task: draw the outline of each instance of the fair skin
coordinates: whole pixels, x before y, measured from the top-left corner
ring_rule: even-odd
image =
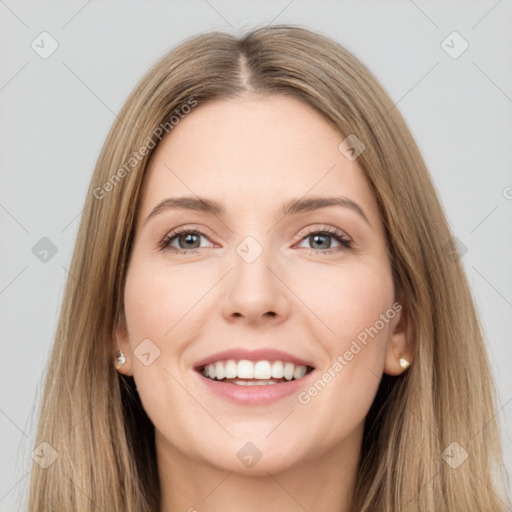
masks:
[[[343,370],[333,370],[333,363],[350,350],[352,342],[392,307],[395,297],[384,232],[377,205],[357,160],[351,162],[337,149],[343,139],[314,109],[293,98],[276,95],[214,101],[200,106],[185,117],[159,145],[151,159],[143,190],[125,288],[125,322],[117,328],[114,351],[121,348],[128,361],[117,371],[133,376],[144,408],[154,425],[162,500],[160,512],[188,511],[347,511],[361,447],[364,420],[376,394],[382,373],[401,374],[400,356],[412,361],[411,326],[405,308],[393,315],[357,353],[344,359]],[[237,403],[210,391],[212,383],[195,368],[198,361],[225,349],[278,349],[310,363],[313,369],[294,392],[269,403]],[[348,206],[332,206],[282,216],[281,207],[293,198],[314,197],[345,197],[357,204],[365,215]],[[183,209],[163,209],[146,220],[153,208],[164,199],[183,196],[207,198],[223,205],[223,215]],[[171,239],[169,248],[160,251],[159,243],[177,227],[203,231],[204,235],[179,235]],[[311,390],[309,402],[299,400],[330,367],[332,379],[315,395]],[[159,355],[147,366],[136,355],[139,344],[146,339],[145,352],[159,350]],[[256,242],[243,248],[256,257],[249,263],[236,248],[250,235]],[[261,459],[249,466],[237,455],[243,447]],[[349,249],[324,229],[340,231],[352,244]],[[266,388],[290,385],[281,383]]]

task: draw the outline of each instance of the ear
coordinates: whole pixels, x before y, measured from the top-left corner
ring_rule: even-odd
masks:
[[[120,318],[114,328],[112,339],[112,359],[115,363],[116,359],[115,353],[120,350],[122,351],[126,360],[124,364],[117,369],[118,372],[129,377],[133,375],[132,363],[133,359],[131,346],[129,342],[129,337],[124,314],[122,312]]]
[[[384,369],[384,373],[393,376],[399,375],[406,371],[409,365],[412,364],[415,351],[415,344],[414,327],[412,315],[408,307],[403,306],[390,323],[389,338],[386,353]]]

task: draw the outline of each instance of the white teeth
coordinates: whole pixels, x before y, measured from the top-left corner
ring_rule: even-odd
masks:
[[[258,361],[254,366],[254,378],[257,379],[270,379],[271,377],[271,367],[269,362],[267,361]]]
[[[239,378],[253,379],[254,377],[254,365],[252,361],[246,360],[240,360],[239,362],[238,360],[237,373]]]
[[[296,366],[294,372],[293,377],[294,379],[298,379],[302,378],[305,374],[306,372],[306,368],[303,366]]]
[[[278,360],[271,362],[267,360],[253,361],[243,359],[238,361],[231,359],[226,361],[219,361],[206,365],[202,372],[204,376],[214,380],[233,379],[256,379],[260,382],[233,381],[233,383],[241,385],[262,385],[276,382],[268,379],[284,379],[288,381],[302,378],[307,372],[307,366],[301,365],[295,365],[294,363]]]
[[[235,380],[231,383],[238,385],[248,386],[269,385],[277,384],[277,382],[276,381],[268,380],[257,380],[249,381],[239,380]]]
[[[292,380],[294,373],[295,369],[295,365],[293,363],[287,362],[284,366],[284,378],[287,380]]]
[[[233,360],[228,360],[225,365],[225,377],[229,379],[235,378],[237,375],[237,363]]]
[[[284,374],[284,370],[283,363],[280,361],[275,361],[272,363],[271,370],[271,374],[273,378],[283,378]]]
[[[215,370],[216,378],[219,380],[223,379],[225,376],[225,368],[222,362],[217,362],[215,365]]]

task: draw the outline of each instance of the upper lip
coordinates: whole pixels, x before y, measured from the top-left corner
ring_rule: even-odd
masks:
[[[262,348],[253,350],[249,350],[245,348],[234,348],[212,354],[200,360],[195,364],[195,368],[198,369],[212,363],[231,359],[238,360],[249,360],[254,362],[264,360],[277,360],[294,363],[296,365],[308,366],[312,368],[314,367],[312,363],[308,361],[283,351],[271,348]]]

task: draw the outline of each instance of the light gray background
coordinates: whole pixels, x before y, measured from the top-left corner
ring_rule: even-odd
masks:
[[[0,151],[1,173],[0,204],[0,314],[1,336],[0,379],[0,510],[17,511],[20,498],[27,491],[36,418],[29,417],[39,398],[43,374],[53,337],[81,210],[90,177],[106,134],[131,89],[151,64],[185,37],[211,29],[227,29],[239,34],[259,23],[298,23],[328,34],[351,50],[376,74],[404,114],[429,166],[456,237],[468,248],[463,260],[487,335],[488,345],[499,391],[497,415],[503,425],[507,467],[512,474],[512,339],[512,229],[512,176],[510,172],[512,159],[512,1],[487,1],[306,1],[296,0],[262,1],[194,0],[188,2],[94,1],[28,2],[0,1]],[[48,31],[60,46],[48,59],[42,59],[30,46],[41,31]],[[459,32],[470,46],[457,60],[450,57],[440,45],[453,30]],[[40,238],[47,237],[59,248],[57,254],[44,264],[31,251]]]

